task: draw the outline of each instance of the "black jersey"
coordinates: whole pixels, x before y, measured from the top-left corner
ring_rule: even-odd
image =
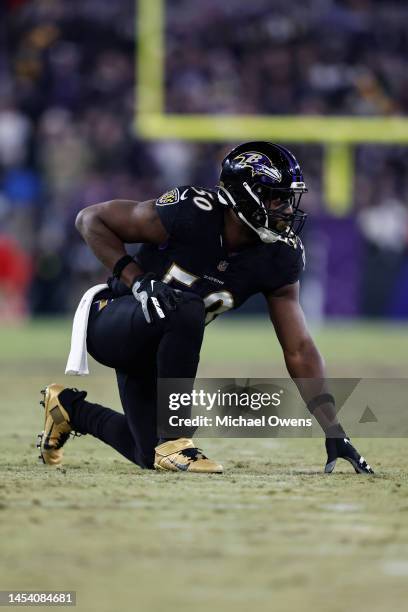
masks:
[[[225,207],[218,202],[217,192],[190,186],[183,186],[171,190],[160,197],[156,202],[157,213],[169,235],[167,242],[158,246],[144,243],[139,249],[136,259],[143,270],[152,272],[175,288],[196,293],[203,298],[206,308],[208,322],[224,311],[238,308],[251,296],[260,292],[267,293],[297,281],[304,267],[304,250],[300,239],[294,236],[288,238],[287,243],[281,241],[270,244],[260,243],[236,253],[228,253],[223,242],[223,228]]]

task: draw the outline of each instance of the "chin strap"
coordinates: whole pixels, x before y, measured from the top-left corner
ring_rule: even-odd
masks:
[[[279,241],[286,241],[285,237],[279,235],[266,227],[257,228],[251,224],[239,210],[237,205],[233,197],[229,191],[220,185],[218,191],[218,198],[221,204],[232,207],[238,218],[255,232],[264,243],[273,243]],[[259,205],[265,208],[258,196],[253,192],[249,185],[245,182],[243,186]],[[268,222],[267,214],[266,216],[266,222]]]

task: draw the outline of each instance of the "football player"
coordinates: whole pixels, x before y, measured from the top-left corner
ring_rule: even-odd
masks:
[[[299,235],[307,215],[299,208],[301,197],[307,190],[299,164],[291,152],[282,146],[266,142],[249,142],[236,147],[224,158],[218,188],[211,190],[186,185],[174,188],[157,199],[141,202],[118,200],[98,204],[82,209],[77,218],[76,227],[96,256],[112,273],[107,288],[97,294],[91,307],[87,327],[87,350],[99,363],[115,369],[124,414],[85,400],[86,393],[52,384],[45,389],[45,424],[39,445],[42,459],[46,464],[58,464],[62,461],[63,446],[72,432],[92,434],[141,467],[177,471],[220,473],[223,466],[204,455],[190,438],[158,439],[156,432],[157,378],[179,378],[195,380],[205,325],[223,312],[238,308],[252,295],[262,293],[266,298],[272,323],[282,348],[288,372],[298,386],[301,396],[325,432],[327,456],[325,471],[332,472],[338,457],[349,461],[357,473],[372,474],[372,469],[353,446],[336,417],[334,398],[326,387],[324,362],[307,329],[299,300],[299,278],[304,266],[304,250]],[[137,257],[126,254],[125,243],[142,243]]]

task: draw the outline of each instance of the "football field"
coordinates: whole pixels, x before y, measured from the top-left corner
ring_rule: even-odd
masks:
[[[194,611],[301,610],[323,612],[405,610],[408,593],[408,444],[406,439],[359,439],[357,446],[377,471],[374,477],[356,476],[349,465],[340,461],[332,476],[322,474],[325,457],[322,439],[222,439],[201,440],[206,454],[224,463],[224,476],[155,473],[141,470],[89,436],[68,441],[63,469],[46,468],[37,459],[36,434],[43,428],[39,389],[53,381],[89,390],[89,399],[120,409],[113,373],[91,362],[91,376],[82,379],[63,376],[70,336],[70,322],[47,321],[0,329],[1,426],[0,431],[0,590],[76,590],[78,610],[147,612],[163,610]],[[316,331],[316,340],[326,358],[330,376],[407,377],[408,327],[334,324]],[[218,321],[208,328],[200,366],[201,376],[269,377],[286,375],[272,329],[266,321],[232,319]]]

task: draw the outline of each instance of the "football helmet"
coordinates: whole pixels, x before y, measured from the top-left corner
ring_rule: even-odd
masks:
[[[307,190],[299,164],[293,154],[285,147],[268,142],[256,141],[241,144],[232,150],[223,160],[218,191],[218,198],[221,203],[232,208],[240,220],[256,232],[261,240],[266,243],[272,243],[278,241],[287,241],[291,236],[298,235],[303,227],[307,215],[299,207],[301,197]],[[281,200],[274,209],[267,208],[271,200]]]

